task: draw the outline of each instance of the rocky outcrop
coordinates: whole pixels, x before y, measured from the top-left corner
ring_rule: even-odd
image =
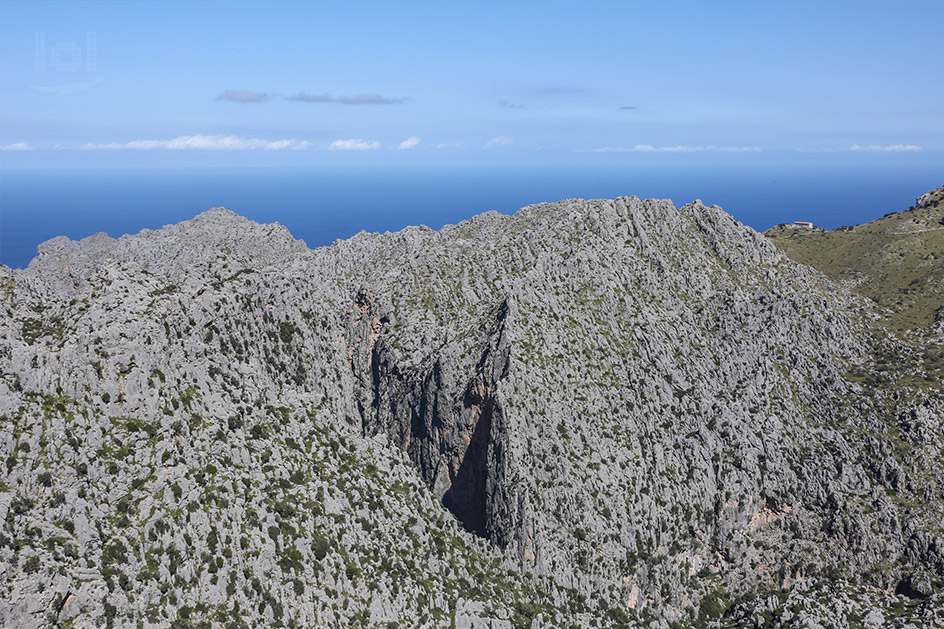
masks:
[[[922,209],[934,206],[936,207],[944,196],[944,187],[943,187],[926,192],[917,198],[914,207],[916,209]]]
[[[0,453],[5,471],[0,499],[1,622],[29,627],[69,620],[82,624],[369,626],[615,626],[769,619],[820,618],[853,625],[873,610],[889,623],[934,617],[944,572],[941,400],[934,386],[892,387],[886,366],[908,352],[891,339],[877,346],[859,319],[864,305],[811,269],[792,263],[767,240],[715,207],[626,198],[532,205],[511,216],[489,213],[438,231],[413,227],[394,234],[363,234],[311,251],[280,226],[258,225],[219,208],[180,224],[118,239],[51,240],[26,270],[0,269]]]

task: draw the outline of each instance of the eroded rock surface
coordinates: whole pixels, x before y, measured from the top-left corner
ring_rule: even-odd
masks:
[[[0,499],[0,624],[12,625],[275,626],[667,626],[672,622],[782,625],[830,619],[838,626],[939,622],[944,571],[944,458],[939,387],[896,390],[852,375],[871,369],[875,344],[859,319],[864,306],[817,272],[792,262],[763,237],[715,207],[626,198],[532,205],[509,217],[492,212],[438,231],[418,227],[391,234],[362,234],[313,251],[278,225],[259,225],[218,207],[184,223],[120,238],[53,239],[25,271],[0,268],[0,452],[4,462]]]

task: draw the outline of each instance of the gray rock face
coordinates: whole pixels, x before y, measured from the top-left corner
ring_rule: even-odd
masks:
[[[873,341],[859,321],[862,305],[814,271],[791,262],[764,238],[713,206],[626,198],[533,205],[510,217],[491,212],[439,231],[413,227],[394,234],[365,234],[311,251],[279,225],[259,225],[218,207],[184,223],[120,238],[53,239],[24,271],[0,268],[0,522],[0,625],[36,626],[71,620],[75,626],[116,625],[543,627],[725,622],[853,626],[938,621],[944,574],[944,446],[939,389],[890,390],[848,375],[870,370]]]
[[[928,207],[938,204],[944,196],[944,187],[942,187],[937,189],[926,192],[917,198],[914,207],[917,209]]]

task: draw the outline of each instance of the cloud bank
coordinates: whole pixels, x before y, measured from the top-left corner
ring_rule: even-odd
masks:
[[[330,150],[375,150],[379,149],[381,145],[379,141],[371,141],[360,139],[340,139],[331,143],[328,148]]]
[[[140,140],[123,143],[114,142],[105,144],[97,144],[89,143],[82,147],[85,150],[216,150],[229,151],[252,150],[306,150],[312,146],[310,142],[293,139],[286,139],[273,141],[256,138],[248,138],[232,135],[191,135],[189,136],[179,136],[170,140]]]
[[[25,142],[17,142],[15,143],[0,147],[0,151],[30,151],[34,150],[32,146]]]
[[[327,93],[321,94],[309,94],[303,91],[299,91],[298,93],[293,95],[284,97],[285,100],[310,103],[338,103],[346,105],[361,105],[394,104],[405,102],[408,99],[402,98],[389,98],[376,93],[364,93],[349,97],[334,97]]]
[[[234,90],[228,89],[223,91],[217,96],[215,100],[220,101],[226,101],[240,103],[261,103],[269,100],[269,95],[265,93],[246,90]]]
[[[415,148],[421,142],[420,138],[415,136],[411,136],[399,144],[398,150],[409,150]]]
[[[675,152],[682,153],[705,152],[723,152],[727,153],[740,152],[760,152],[762,148],[756,147],[724,147],[712,145],[700,146],[686,146],[682,145],[657,147],[649,144],[638,144],[631,147],[608,147],[592,149],[581,149],[577,152],[595,152],[599,153],[620,152]]]
[[[488,141],[484,146],[484,148],[497,148],[507,146],[513,143],[513,141],[511,138],[504,136],[498,136]]]
[[[308,94],[303,91],[299,91],[297,94],[284,97],[285,100],[304,102],[309,103],[325,103],[336,102],[335,98],[327,94],[316,95]]]
[[[800,148],[796,150],[799,152],[821,152],[825,153],[848,152],[915,152],[924,150],[923,146],[908,144],[899,144],[882,146],[880,145],[864,145],[854,144],[848,147],[828,149],[812,149]]]
[[[348,105],[381,104],[396,104],[404,102],[407,99],[401,98],[388,98],[375,93],[364,93],[350,97],[342,97],[336,100],[341,103]]]

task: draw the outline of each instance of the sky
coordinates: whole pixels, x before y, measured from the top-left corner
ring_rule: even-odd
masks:
[[[934,29],[944,21],[944,1],[647,2],[218,2],[209,0],[99,1],[1,0],[0,5],[0,166],[7,168],[361,164],[402,164],[603,163],[627,159],[749,162],[768,158],[796,165],[848,160],[944,162],[944,53]]]

